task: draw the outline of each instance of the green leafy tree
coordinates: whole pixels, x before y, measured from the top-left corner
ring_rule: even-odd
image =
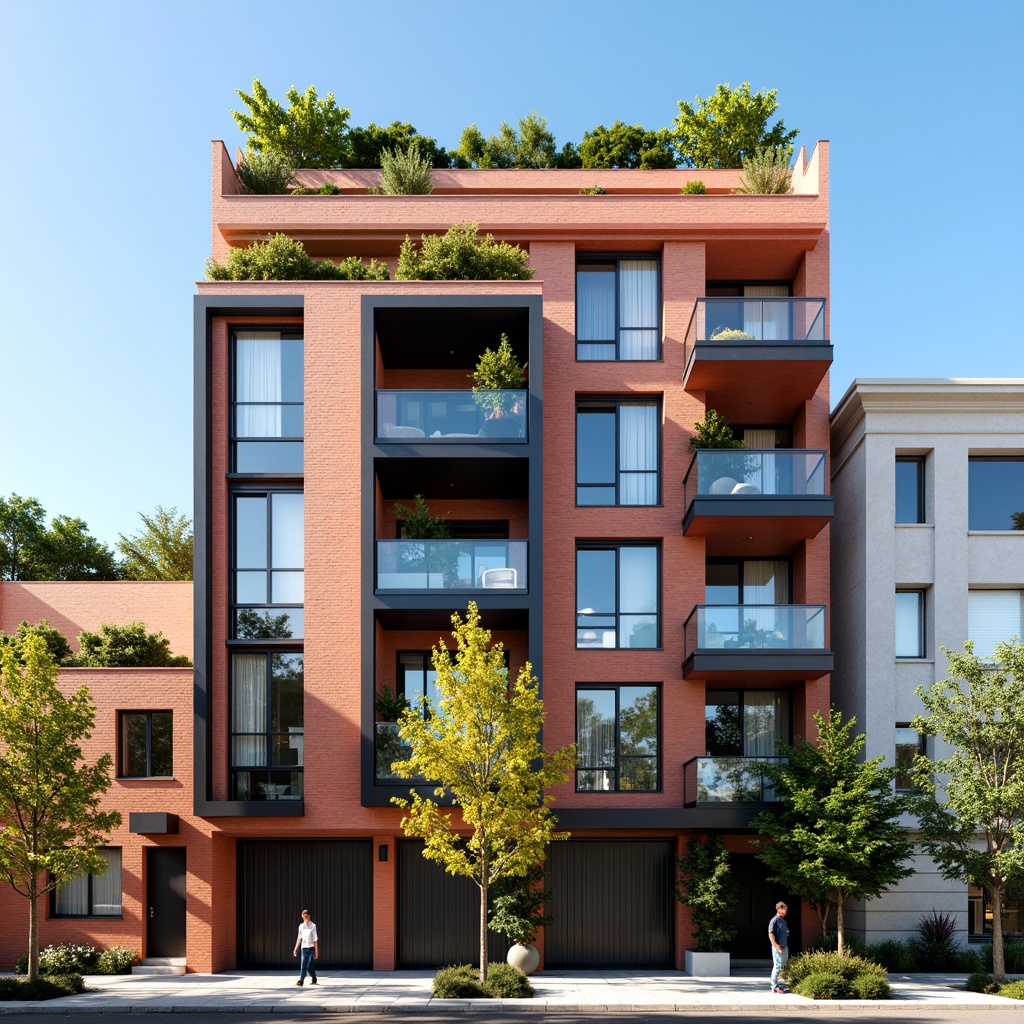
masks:
[[[399,502],[392,504],[395,517],[404,521],[405,535],[411,539],[447,539],[451,537],[451,531],[445,516],[436,516],[431,513],[429,506],[422,494],[415,494],[412,508]]]
[[[145,529],[134,535],[118,534],[118,547],[124,557],[121,573],[122,579],[137,580],[184,581],[193,579],[193,522],[184,514],[178,514],[176,507],[166,508],[158,505],[152,515],[140,514]]]
[[[211,258],[206,260],[206,278],[215,280],[388,280],[390,274],[386,263],[373,259],[367,264],[357,257],[349,257],[336,264],[328,259],[318,261],[309,256],[302,242],[283,233],[277,233],[266,241],[254,241],[248,248],[233,248],[229,251],[227,263],[222,265]]]
[[[23,549],[26,559],[19,578],[25,579],[62,581],[111,580],[119,578],[119,566],[110,548],[89,534],[87,523],[82,519],[58,515],[53,518],[49,528],[35,534],[30,544]]]
[[[778,815],[764,811],[751,822],[764,839],[753,841],[771,877],[817,909],[824,933],[830,909],[836,909],[838,952],[845,954],[844,902],[874,898],[914,872],[905,864],[913,849],[907,832],[898,822],[906,801],[891,791],[896,767],[882,767],[883,757],[858,761],[865,744],[864,734],[851,738],[855,718],[843,723],[841,713],[832,708],[827,719],[816,713],[813,718],[818,732],[816,744],[800,738],[792,746],[778,745],[785,763],[765,763],[763,771],[771,781],[782,809]]]
[[[159,632],[147,633],[144,622],[136,621],[124,626],[107,623],[102,624],[98,633],[83,631],[78,635],[79,651],[68,663],[75,667],[96,667],[103,668],[126,667],[181,667],[193,664],[186,656],[171,654],[170,641]]]
[[[1024,644],[1014,637],[995,646],[994,661],[976,656],[972,641],[965,641],[963,654],[943,648],[949,662],[947,678],[916,691],[926,710],[911,723],[921,734],[938,737],[952,749],[948,756],[932,760],[921,754],[916,760],[913,776],[919,792],[913,807],[919,822],[922,846],[935,861],[945,879],[965,880],[983,889],[993,908],[992,956],[994,981],[1005,982],[1002,918],[1002,899],[1007,889],[1024,884],[1024,686]]]
[[[347,152],[344,166],[350,168],[376,168],[382,166],[382,155],[383,151],[406,152],[415,147],[431,167],[438,168],[451,167],[451,158],[443,147],[438,147],[435,139],[420,135],[410,123],[394,121],[390,126],[381,126],[371,123],[365,127],[354,126],[349,129],[347,136]]]
[[[24,664],[24,653],[26,640],[30,637],[41,637],[44,641],[51,657],[58,665],[72,657],[73,652],[65,635],[57,629],[50,626],[48,620],[43,620],[36,626],[32,626],[26,621],[22,621],[13,635],[0,631],[0,653],[9,646],[13,649],[15,657]]]
[[[789,164],[792,157],[792,146],[775,147],[760,147],[751,155],[744,157],[742,164],[744,172],[736,192],[740,194],[784,194],[789,192],[792,174]]]
[[[105,871],[105,862],[97,853],[108,841],[110,831],[121,824],[119,812],[100,810],[101,799],[111,783],[112,757],[106,752],[91,764],[84,759],[79,741],[90,738],[96,714],[86,686],[66,697],[57,686],[58,667],[49,652],[46,637],[25,633],[19,658],[10,644],[0,654],[0,824],[0,874],[30,903],[28,979],[35,982],[39,975],[38,898],[75,877]]]
[[[407,236],[400,249],[396,277],[400,280],[529,280],[535,271],[527,266],[529,253],[517,245],[495,240],[491,234],[478,238],[478,224],[456,224],[443,235],[423,235],[419,247]]]
[[[674,138],[680,161],[684,166],[700,168],[740,168],[744,157],[751,156],[760,147],[778,148],[790,145],[799,133],[797,129],[787,132],[781,119],[769,129],[768,123],[777,110],[777,89],[752,94],[749,81],[733,90],[728,83],[718,85],[714,94],[705,98],[698,95],[693,103],[679,100],[679,114],[674,120]]]
[[[506,121],[502,121],[497,135],[491,135],[485,139],[475,123],[463,130],[458,148],[454,152],[457,163],[462,166],[486,168],[546,168],[555,167],[558,161],[554,136],[547,128],[547,121],[536,110],[518,120],[518,131]]]
[[[442,638],[432,652],[438,698],[430,716],[410,709],[400,717],[400,738],[412,748],[408,759],[393,763],[393,771],[402,778],[424,777],[436,783],[435,798],[448,797],[460,813],[460,821],[440,803],[411,791],[411,799],[392,798],[405,812],[401,823],[405,834],[425,840],[424,856],[441,864],[449,874],[471,878],[480,889],[480,982],[487,981],[486,945],[489,889],[502,877],[523,877],[543,861],[548,842],[568,836],[555,831],[556,820],[550,808],[549,787],[566,781],[575,759],[574,746],[546,754],[539,740],[545,712],[530,665],[526,664],[510,686],[502,643],[490,644],[491,633],[481,626],[477,604],[470,602],[464,622],[458,614],[452,616],[456,653],[452,656]]]
[[[433,191],[433,176],[431,163],[428,157],[421,155],[418,145],[412,144],[406,149],[385,150],[380,153],[381,175],[379,193],[386,195],[427,195]]]
[[[502,333],[497,350],[486,348],[479,358],[474,371],[470,376],[473,381],[474,399],[478,406],[488,410],[490,416],[497,417],[504,416],[514,403],[513,395],[508,392],[524,388],[526,364],[520,363],[513,350],[506,334]]]
[[[723,416],[713,409],[707,409],[704,419],[694,422],[694,433],[689,442],[689,450],[708,449],[726,449],[745,448],[744,440],[737,438]]]
[[[639,125],[632,126],[616,120],[610,128],[598,124],[592,131],[585,132],[579,147],[579,154],[583,168],[591,169],[610,168],[637,168],[641,169],[674,168],[677,164],[671,133],[667,128],[648,130]]]
[[[40,538],[46,533],[45,510],[35,498],[23,498],[13,492],[8,499],[0,498],[0,578],[7,580],[35,579],[35,559]]]
[[[244,194],[272,195],[285,194],[292,179],[292,168],[284,157],[275,152],[251,152],[245,154],[237,163],[236,172]]]
[[[318,99],[315,87],[311,85],[301,95],[293,85],[285,94],[290,106],[286,109],[271,97],[258,78],[253,78],[252,95],[236,90],[249,112],[230,111],[240,129],[248,134],[247,149],[255,153],[276,153],[293,168],[330,168],[345,165],[347,154],[347,125],[351,111],[337,106],[334,95],[330,93],[323,99]]]
[[[694,929],[692,936],[697,939],[699,952],[719,952],[734,935],[737,930],[728,923],[736,904],[736,888],[732,878],[729,854],[724,842],[717,833],[709,833],[705,842],[695,835],[689,838],[686,856],[676,861],[681,876],[675,892],[677,900],[689,908]]]

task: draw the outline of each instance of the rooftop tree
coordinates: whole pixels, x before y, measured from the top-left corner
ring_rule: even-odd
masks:
[[[140,514],[145,529],[134,535],[118,534],[118,546],[125,559],[122,568],[122,578],[133,580],[187,581],[193,579],[193,534],[192,521],[184,514],[178,514],[176,507],[166,508],[158,505],[152,515]]]
[[[110,831],[121,824],[119,812],[100,810],[101,800],[111,782],[112,756],[105,752],[94,763],[85,760],[80,741],[90,738],[96,713],[86,686],[66,697],[57,684],[58,667],[48,649],[46,638],[28,629],[21,640],[20,658],[13,644],[4,645],[0,657],[0,823],[0,874],[30,905],[28,979],[33,982],[39,974],[38,899],[78,875],[102,873],[107,865],[97,852],[108,843]]]
[[[405,812],[401,823],[405,834],[425,840],[424,856],[442,865],[449,874],[471,878],[480,890],[480,982],[487,981],[488,890],[501,878],[526,877],[543,861],[548,842],[569,837],[558,832],[547,789],[568,779],[576,755],[574,746],[552,753],[544,752],[539,738],[545,715],[536,679],[528,662],[510,684],[502,643],[491,644],[491,633],[482,626],[476,602],[469,602],[465,621],[457,614],[452,616],[455,653],[450,652],[442,638],[432,650],[438,698],[425,715],[423,708],[410,708],[400,716],[400,737],[412,750],[407,760],[393,762],[392,769],[401,778],[425,777],[435,783],[434,800],[412,791],[410,799],[392,798]]]
[[[944,878],[969,882],[982,888],[993,909],[992,932],[993,977],[997,983],[1005,981],[1001,898],[1006,887],[1024,884],[1024,648],[1024,644],[1014,637],[995,646],[994,660],[976,656],[972,641],[965,641],[962,654],[943,648],[948,660],[948,678],[916,690],[926,710],[911,723],[922,735],[939,737],[951,751],[946,757],[931,759],[921,754],[915,762],[914,780],[920,794],[913,807],[919,821],[922,846],[935,861]]]
[[[616,120],[610,128],[600,125],[584,133],[583,139],[578,148],[583,168],[593,169],[608,168],[637,168],[641,169],[674,168],[678,163],[673,149],[671,132],[667,129],[648,130],[639,125],[632,126]]]

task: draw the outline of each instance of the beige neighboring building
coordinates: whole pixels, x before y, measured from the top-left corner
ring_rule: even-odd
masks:
[[[832,635],[835,660],[833,699],[845,714],[853,714],[867,738],[867,756],[899,760],[917,750],[918,738],[908,725],[921,708],[915,689],[945,677],[947,663],[941,647],[960,650],[965,639],[974,639],[977,653],[990,653],[996,641],[1024,631],[1024,379],[856,379],[831,416],[832,489],[835,505],[832,534]],[[991,925],[981,892],[941,878],[929,858],[920,857],[914,875],[884,897],[851,907],[847,920],[853,932],[870,942],[915,936],[919,920],[933,911],[954,915],[962,938],[982,939]],[[1007,905],[1003,929],[1013,934],[1024,931],[1023,905]]]

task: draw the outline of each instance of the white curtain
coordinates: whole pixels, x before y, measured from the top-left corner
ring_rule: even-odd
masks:
[[[788,603],[789,588],[788,562],[784,560],[748,560],[743,562],[743,605],[776,605]],[[778,610],[771,607],[753,609],[744,607],[741,611],[744,621],[754,620],[756,630],[770,633],[781,632],[785,638],[789,637],[788,623],[780,621]]]
[[[656,360],[658,356],[658,260],[621,260],[619,266],[620,338],[620,360]]]
[[[781,340],[790,340],[789,313],[790,302],[786,301],[767,301],[774,297],[788,298],[789,288],[785,285],[744,285],[744,298],[763,298],[767,300],[762,303],[754,302],[744,303],[744,330],[760,340],[770,341]]]
[[[743,749],[745,757],[767,757],[777,755],[776,745],[777,741],[784,740],[787,716],[786,711],[786,693],[782,691],[748,691],[743,694]]]
[[[267,763],[266,740],[267,718],[267,661],[264,655],[235,654],[232,659],[232,720],[233,750],[232,758],[234,766],[261,766]]]
[[[93,877],[93,914],[99,916],[117,916],[121,914],[122,906],[122,873],[121,848],[101,850],[100,855],[107,863],[106,871],[101,875]]]
[[[614,269],[577,270],[577,340],[581,342],[613,342],[615,337]]]
[[[266,331],[249,331],[236,333],[236,391],[237,413],[236,434],[241,437],[282,437],[282,366],[280,332]],[[243,403],[278,403],[248,405]]]
[[[993,656],[996,643],[1009,640],[1011,636],[1021,637],[1024,615],[1024,592],[1018,590],[1008,591],[989,591],[971,590],[968,595],[968,638],[974,641],[976,655],[982,658],[989,658]]]
[[[89,878],[87,874],[60,885],[56,892],[56,914],[64,916],[71,915],[87,915],[89,911],[88,897],[89,885]]]
[[[620,490],[620,505],[655,505],[658,498],[658,408],[656,403],[624,403],[619,406]]]
[[[765,495],[778,493],[776,474],[776,456],[768,454],[762,454],[757,456],[758,467],[753,470],[757,477],[751,473],[747,472],[747,481],[757,484]],[[748,449],[761,450],[773,450],[776,446],[776,428],[758,429],[747,429],[743,430],[743,436],[745,444]]]

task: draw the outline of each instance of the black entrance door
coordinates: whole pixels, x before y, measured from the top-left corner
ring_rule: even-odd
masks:
[[[147,896],[146,947],[147,957],[184,957],[186,952],[186,851],[184,847],[151,847],[146,850],[146,890]]]
[[[775,903],[779,901],[787,902],[791,909],[787,919],[789,927],[789,947],[791,954],[800,951],[800,919],[799,906],[779,884],[766,880],[767,869],[754,854],[732,854],[729,859],[737,892],[737,904],[731,923],[738,930],[727,948],[734,958],[770,960],[770,949],[767,934],[768,922],[775,913]]]

